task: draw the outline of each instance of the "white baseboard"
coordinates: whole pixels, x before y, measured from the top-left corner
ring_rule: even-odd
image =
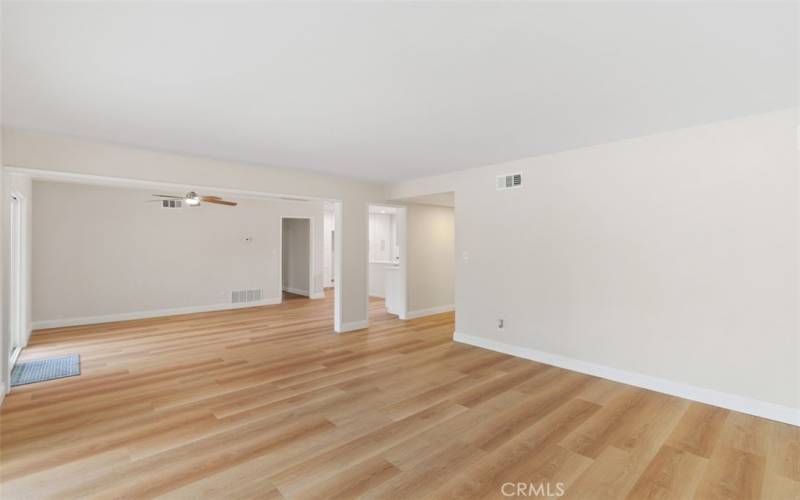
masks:
[[[311,294],[309,298],[312,299],[323,299],[325,298],[325,294],[324,291],[322,292],[318,292]]]
[[[290,287],[283,287],[283,291],[297,295],[307,296],[308,297],[309,295],[308,290],[304,290],[296,288]]]
[[[368,320],[361,320],[363,321],[358,321],[346,323],[342,323],[337,331],[339,333],[343,333],[367,328],[369,324]]]
[[[800,410],[789,407],[673,381],[586,362],[546,352],[530,349],[456,332],[454,336],[454,341],[479,347],[539,362],[662,393],[727,409],[793,425],[800,426]]]
[[[125,313],[97,316],[35,321],[31,324],[34,330],[52,328],[56,328],[113,322],[188,314],[202,312],[209,312],[272,305],[282,303],[279,297],[246,303],[209,305],[205,306],[191,306],[187,307]]]
[[[455,308],[453,304],[431,308],[412,311],[408,311],[403,319],[413,319],[427,316],[449,312],[454,311]]]

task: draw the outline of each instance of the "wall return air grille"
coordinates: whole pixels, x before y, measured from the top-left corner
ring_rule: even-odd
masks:
[[[172,199],[168,200],[161,200],[161,208],[168,209],[179,209],[183,208],[183,200],[175,200]]]
[[[263,293],[262,289],[246,289],[242,290],[236,290],[232,291],[231,298],[231,302],[235,304],[240,303],[256,302],[261,301],[263,297]]]
[[[522,187],[522,177],[520,172],[515,174],[509,174],[497,176],[496,181],[496,190],[504,190],[517,188]]]

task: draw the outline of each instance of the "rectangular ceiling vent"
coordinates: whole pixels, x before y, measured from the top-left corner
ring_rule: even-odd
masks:
[[[161,208],[168,209],[179,209],[183,208],[183,200],[166,199],[161,201]]]
[[[522,187],[522,177],[520,172],[515,174],[510,174],[497,176],[496,181],[496,186],[497,190],[504,190]]]

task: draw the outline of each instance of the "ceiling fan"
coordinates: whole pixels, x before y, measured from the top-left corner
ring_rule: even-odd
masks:
[[[182,196],[167,195],[157,194],[153,194],[154,197],[168,199],[181,200],[189,206],[198,206],[202,203],[208,203],[229,206],[237,206],[238,202],[228,201],[216,196],[199,196],[195,191],[191,191]]]

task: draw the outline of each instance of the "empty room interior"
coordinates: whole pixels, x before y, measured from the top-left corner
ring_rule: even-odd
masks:
[[[476,499],[495,498],[800,500],[800,6],[796,1],[707,2],[160,2],[3,1],[0,5],[0,169],[0,499],[353,499]]]

